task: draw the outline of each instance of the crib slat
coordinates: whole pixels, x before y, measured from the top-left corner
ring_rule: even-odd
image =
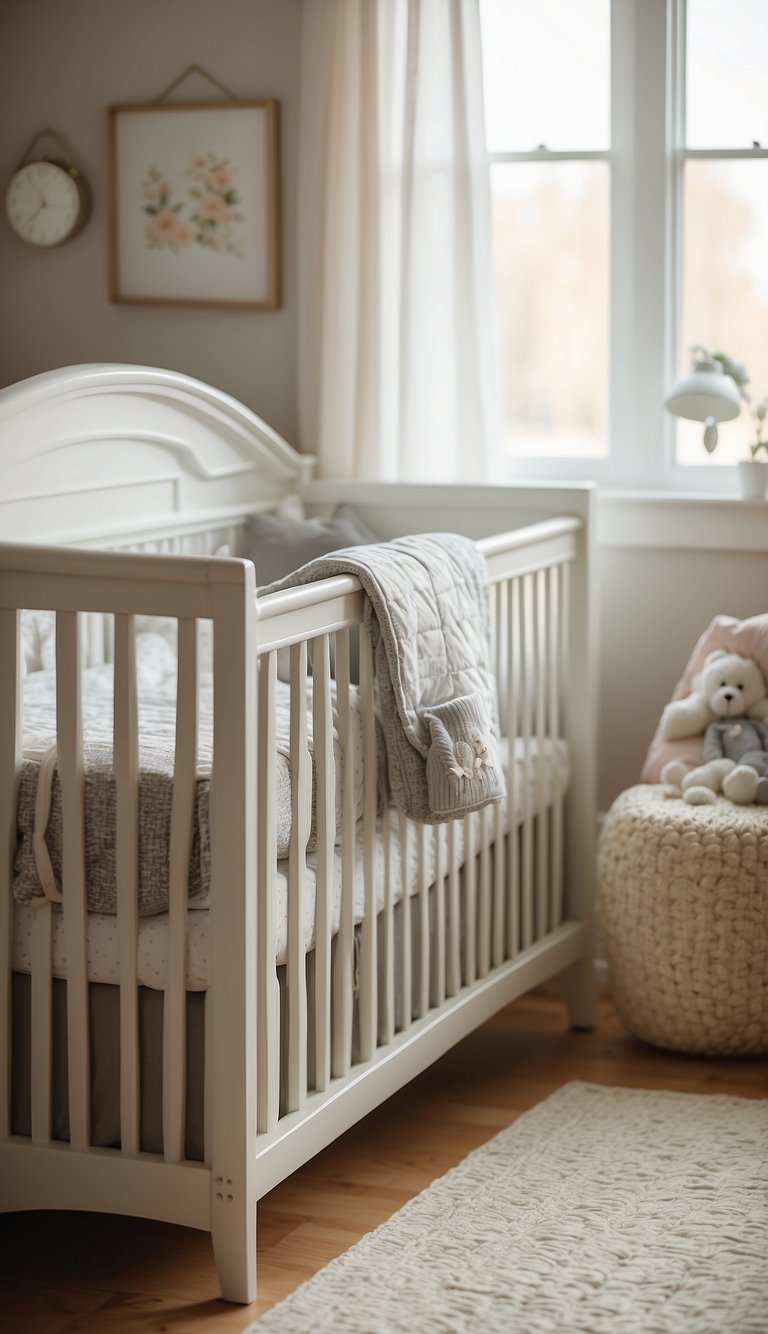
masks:
[[[552,566],[548,572],[549,624],[549,733],[554,748],[560,734],[560,676],[561,672],[560,651],[559,595],[561,566]],[[552,858],[551,889],[549,899],[549,920],[553,930],[560,925],[559,904],[563,879],[563,801],[554,789],[552,795],[552,831],[551,846]],[[552,775],[558,774],[553,751],[552,762]]]
[[[186,979],[188,876],[193,835],[196,788],[197,744],[197,625],[195,620],[180,617],[178,621],[178,670],[175,757],[170,839],[168,964],[163,1015],[163,1136],[165,1161],[183,1160],[186,1111]]]
[[[379,1035],[381,1043],[386,1044],[392,1041],[395,1031],[395,961],[394,938],[394,876],[391,819],[390,809],[385,806],[381,818],[381,834],[384,850],[384,901],[383,924],[383,1000],[382,1011],[379,1017]]]
[[[288,892],[288,946],[286,975],[288,1004],[288,1048],[287,1107],[289,1111],[300,1110],[306,1104],[307,1088],[307,1011],[306,966],[303,937],[306,889],[306,849],[309,833],[309,809],[311,801],[311,777],[308,752],[307,723],[307,641],[301,641],[290,648],[291,730],[290,734],[292,823],[289,851]]]
[[[336,633],[336,677],[342,771],[341,888],[340,920],[333,967],[332,1069],[334,1076],[347,1075],[351,1066],[353,1006],[354,998],[354,870],[355,834],[354,779],[351,737],[350,670],[349,630],[343,629]]]
[[[139,773],[137,694],[134,617],[118,614],[114,619],[115,656],[114,669],[114,761],[116,785],[116,878],[120,992],[120,1107],[121,1147],[125,1153],[138,1153],[140,1141],[140,1081],[137,952],[138,919]]]
[[[492,909],[492,962],[494,967],[499,967],[504,960],[505,954],[505,901],[506,867],[504,827],[504,817],[505,809],[503,801],[497,801],[494,806],[491,820],[493,827]]]
[[[329,635],[323,635],[316,640],[313,663],[313,735],[317,792],[316,803],[317,849],[315,931],[315,1083],[318,1091],[326,1090],[330,1081],[331,1071],[331,965],[332,905],[336,811],[335,806],[335,762],[333,744],[330,645]]]
[[[490,819],[491,813],[486,806],[477,813],[480,839],[479,878],[478,950],[478,972],[480,977],[486,977],[490,971],[491,961],[492,904],[491,895],[492,891],[491,874],[492,867],[490,833]]]
[[[494,804],[491,817],[491,826],[493,834],[492,897],[492,962],[494,967],[500,966],[504,958],[505,892],[505,851],[504,828],[505,806],[503,800]],[[510,734],[507,723],[508,691],[507,681],[508,671],[507,592],[508,580],[501,580],[494,587],[495,627],[495,659],[497,699],[502,736]]]
[[[12,1044],[11,1019],[13,918],[14,912],[13,887],[13,869],[17,840],[17,810],[21,747],[21,645],[19,613],[14,609],[1,609],[0,616],[0,706],[3,715],[0,730],[0,1044],[3,1054],[0,1058],[0,1135],[7,1136],[10,1131],[11,1066]]]
[[[444,1002],[446,993],[446,922],[445,899],[445,859],[444,826],[438,825],[433,828],[434,866],[434,892],[435,946],[434,968],[432,972],[431,1005],[438,1006]]]
[[[87,616],[88,654],[87,663],[89,667],[104,663],[103,617],[101,613],[92,613]]]
[[[547,610],[546,594],[547,590],[546,571],[537,571],[535,593],[537,645],[536,662],[537,815],[536,820],[535,882],[536,888],[535,936],[538,940],[545,935],[548,929],[549,868],[549,816],[545,801],[545,742],[547,727],[546,713],[549,669]]]
[[[476,849],[476,817],[473,812],[464,817],[464,900],[465,920],[464,929],[465,951],[464,984],[470,986],[477,980],[477,878]]]
[[[429,888],[430,882],[428,858],[428,828],[423,824],[416,825],[418,868],[417,874],[419,921],[419,976],[418,981],[419,1003],[419,1017],[424,1018],[429,1008],[430,978]]]
[[[561,737],[568,722],[565,716],[566,709],[568,673],[567,645],[570,620],[570,566],[564,563],[559,569],[556,581],[557,614],[555,622],[557,643],[553,650],[553,657],[557,664],[557,680],[553,694],[553,712],[551,728],[553,737]],[[553,928],[561,924],[563,911],[564,841],[564,825],[563,796],[554,801],[552,849],[553,870],[552,921]]]
[[[495,680],[498,688],[503,680],[505,672],[503,622],[505,603],[503,582],[498,582],[490,586],[489,593],[489,598],[491,617],[491,641]],[[506,701],[503,692],[499,691],[498,700],[500,726],[503,734],[506,729]]]
[[[277,885],[276,768],[277,651],[261,654],[259,661],[258,728],[260,743],[260,781],[258,787],[258,825],[257,860],[259,884],[257,934],[258,965],[257,972],[257,1019],[258,1023],[257,1114],[259,1131],[268,1131],[276,1125],[279,1113],[280,1075],[280,1004],[279,985],[276,973],[277,936],[276,915]]]
[[[114,656],[115,652],[114,641],[115,632],[114,617],[105,615],[103,619],[104,660],[107,662],[114,662]]]
[[[528,949],[533,941],[533,821],[531,797],[531,744],[532,686],[534,641],[532,631],[531,575],[523,575],[520,588],[520,647],[522,740],[523,745],[522,780],[523,814],[521,837],[521,873],[522,903],[521,907],[522,949]]]
[[[520,721],[519,694],[520,668],[520,608],[519,579],[513,578],[508,582],[507,605],[508,662],[507,671],[508,764],[507,781],[507,862],[507,912],[506,917],[507,957],[513,959],[519,951],[519,919],[520,897],[518,837],[518,815],[519,794],[517,752]]]
[[[448,945],[446,967],[446,990],[449,997],[457,995],[461,987],[461,932],[460,909],[460,879],[458,861],[457,836],[458,822],[453,820],[448,823],[447,830],[448,884]]]
[[[360,1053],[362,1060],[372,1060],[377,1044],[377,926],[375,868],[377,785],[377,765],[373,686],[373,650],[368,637],[361,632],[359,647],[360,679],[360,705],[362,716],[363,744],[363,845],[364,915],[361,930],[360,953],[359,1006]]]
[[[63,907],[67,960],[67,1015],[70,1142],[75,1149],[87,1147],[90,1135],[89,1024],[86,943],[86,902],[80,649],[78,613],[58,612],[56,618],[56,665],[58,761],[62,796],[63,835],[62,856]]]
[[[52,1117],[52,905],[49,900],[41,900],[36,906],[33,927],[31,993],[31,1125],[32,1139],[42,1143],[51,1139]]]
[[[410,890],[409,850],[412,827],[411,823],[404,815],[398,814],[398,823],[401,869],[401,915],[402,933],[401,966],[402,1028],[404,1032],[410,1027],[413,1017],[412,978],[412,928]]]

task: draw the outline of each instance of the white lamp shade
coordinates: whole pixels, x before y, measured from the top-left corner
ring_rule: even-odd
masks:
[[[696,362],[690,373],[675,384],[665,400],[665,407],[676,416],[699,421],[705,421],[710,418],[717,422],[732,420],[739,415],[741,404],[739,391],[733,379],[724,373],[718,362]]]

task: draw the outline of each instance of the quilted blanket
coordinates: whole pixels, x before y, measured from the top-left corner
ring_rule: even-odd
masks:
[[[506,790],[497,752],[498,720],[494,677],[489,664],[489,612],[485,561],[473,541],[456,534],[440,533],[405,537],[388,542],[348,548],[316,559],[263,591],[269,592],[341,574],[356,575],[366,592],[365,627],[374,649],[377,710],[384,737],[391,794],[399,810],[421,823],[444,822],[501,798]]]

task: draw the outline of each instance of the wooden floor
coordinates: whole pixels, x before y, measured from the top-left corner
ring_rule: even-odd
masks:
[[[266,1197],[259,1205],[258,1242],[259,1299],[251,1308],[233,1307],[220,1300],[208,1234],[169,1225],[104,1215],[49,1212],[0,1216],[0,1328],[16,1334],[108,1334],[112,1331],[237,1331],[398,1209],[408,1199],[504,1126],[569,1080],[582,1079],[611,1085],[768,1097],[768,1059],[717,1060],[680,1056],[646,1046],[624,1034],[607,997],[602,998],[599,1027],[592,1033],[568,1033],[562,1004],[554,995],[538,993],[514,1003]]]

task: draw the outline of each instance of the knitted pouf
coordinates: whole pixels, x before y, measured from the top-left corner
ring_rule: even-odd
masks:
[[[599,866],[605,948],[617,1010],[628,1029],[646,1041],[671,1049],[712,1054],[756,1053],[768,1050],[768,807],[738,807],[720,797],[714,805],[696,807],[666,795],[663,786],[635,786],[619,796],[608,813],[601,836]]]

